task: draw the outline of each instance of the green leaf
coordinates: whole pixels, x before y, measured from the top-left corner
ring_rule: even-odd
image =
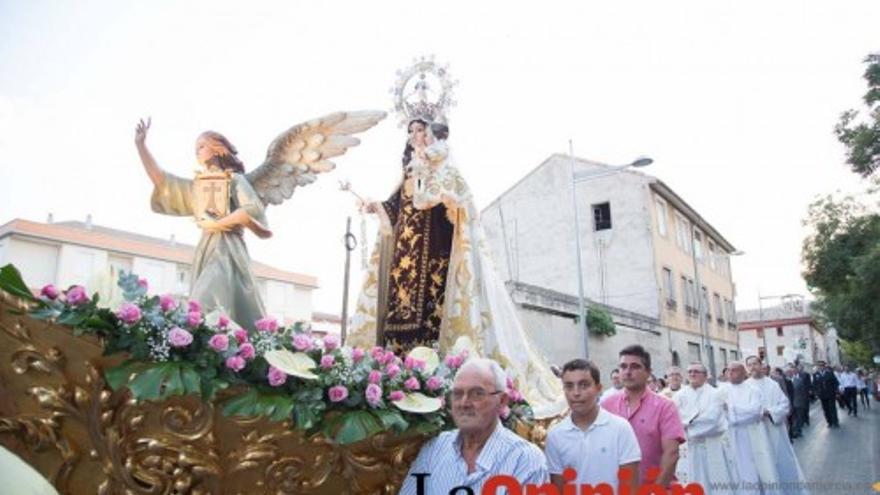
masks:
[[[186,394],[199,393],[202,391],[201,378],[199,374],[190,366],[181,366],[181,376],[184,389]]]
[[[127,361],[119,365],[104,371],[104,377],[109,387],[114,391],[126,385],[132,373],[136,371],[138,368],[143,366],[143,363],[140,363],[132,361]]]
[[[47,306],[36,310],[29,313],[29,316],[35,319],[42,320],[46,320],[58,317],[62,312],[52,307]]]
[[[27,285],[23,280],[20,273],[16,267],[11,264],[8,264],[0,268],[0,288],[8,293],[26,300],[35,302],[39,300],[34,297]]]
[[[166,364],[158,364],[138,373],[134,378],[129,381],[129,388],[134,396],[138,400],[154,400],[160,397],[162,384],[167,379],[166,372]]]
[[[77,311],[65,311],[58,317],[57,322],[58,324],[65,325],[73,327],[78,327],[86,320],[88,316],[86,313]]]
[[[226,402],[222,410],[223,416],[237,416],[252,417],[257,397],[257,391],[252,389],[247,392],[247,393],[234,397]]]
[[[400,412],[396,410],[387,409],[379,409],[371,411],[380,421],[385,430],[394,430],[398,432],[402,432],[408,430],[409,424],[404,418]]]
[[[341,416],[341,425],[335,433],[334,438],[337,443],[343,445],[359,442],[376,434],[383,431],[382,423],[370,412],[361,410],[359,411],[350,411],[344,412]]]

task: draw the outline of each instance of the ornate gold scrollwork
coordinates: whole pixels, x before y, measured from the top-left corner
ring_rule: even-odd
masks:
[[[171,494],[265,493],[278,494],[394,494],[424,439],[381,434],[354,445],[338,446],[320,435],[309,437],[292,429],[289,422],[270,422],[264,418],[229,418],[222,415],[219,408],[194,396],[174,397],[162,402],[134,403],[127,392],[113,392],[107,387],[102,370],[119,362],[119,358],[103,357],[100,341],[90,337],[74,337],[68,328],[34,320],[20,314],[27,305],[0,292],[0,384],[6,393],[0,396],[0,443],[39,470],[62,493],[83,493],[148,495]]]

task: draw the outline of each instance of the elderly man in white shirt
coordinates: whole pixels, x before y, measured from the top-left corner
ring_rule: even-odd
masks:
[[[728,428],[724,396],[707,382],[708,372],[705,366],[700,363],[693,363],[687,369],[689,384],[675,394],[673,400],[677,405],[687,437],[688,453],[686,460],[687,481],[691,483],[695,482],[702,486],[706,494],[733,494],[738,492],[736,485],[740,480],[735,452],[728,435]]]
[[[635,432],[628,421],[607,411],[598,405],[596,399],[602,390],[599,368],[593,363],[583,359],[575,359],[564,365],[561,377],[566,400],[572,413],[550,430],[547,437],[545,452],[551,479],[561,494],[566,483],[587,484],[592,486],[596,493],[603,493],[599,486],[608,485],[614,493],[618,493],[619,472],[623,470],[628,473],[631,484],[630,493],[635,493],[638,482],[639,464],[641,452]]]
[[[509,400],[506,394],[506,375],[498,363],[489,359],[475,358],[467,361],[457,372],[451,394],[451,414],[458,429],[444,432],[424,445],[410,469],[399,494],[404,495],[444,495],[461,492],[481,493],[484,483],[497,474],[511,476],[522,486],[529,484],[541,485],[549,481],[545,458],[539,449],[503,426],[498,418]],[[505,487],[496,490],[497,495],[507,494]]]

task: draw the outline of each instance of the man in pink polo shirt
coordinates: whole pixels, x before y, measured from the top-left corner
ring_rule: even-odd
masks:
[[[655,482],[667,488],[674,479],[674,473],[679,456],[678,447],[685,439],[683,427],[677,408],[672,401],[653,392],[646,387],[651,374],[651,356],[641,345],[631,345],[619,351],[619,369],[625,392],[607,398],[601,402],[601,406],[610,412],[627,419],[635,431],[642,455],[640,466],[640,480],[644,483],[649,483],[648,470],[652,468],[659,468],[660,472]]]

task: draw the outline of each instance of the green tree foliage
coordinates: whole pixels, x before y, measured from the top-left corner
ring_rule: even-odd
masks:
[[[880,167],[880,53],[875,53],[868,56],[865,60],[867,67],[863,77],[868,82],[868,90],[862,99],[867,107],[868,119],[862,122],[856,122],[859,112],[855,110],[848,110],[842,114],[839,122],[835,127],[835,132],[839,141],[847,147],[847,162],[855,173],[867,178]]]
[[[850,342],[845,340],[841,340],[841,350],[843,354],[843,361],[848,364],[868,368],[874,368],[873,357],[874,353],[869,346],[862,342]]]
[[[818,308],[831,323],[838,329],[840,336],[854,344],[861,343],[875,350],[880,350],[880,216],[877,212],[877,195],[880,177],[866,195],[875,206],[870,208],[852,196],[838,200],[830,195],[819,199],[810,206],[806,223],[813,231],[804,241],[802,255],[804,266],[804,279],[817,297]]]

